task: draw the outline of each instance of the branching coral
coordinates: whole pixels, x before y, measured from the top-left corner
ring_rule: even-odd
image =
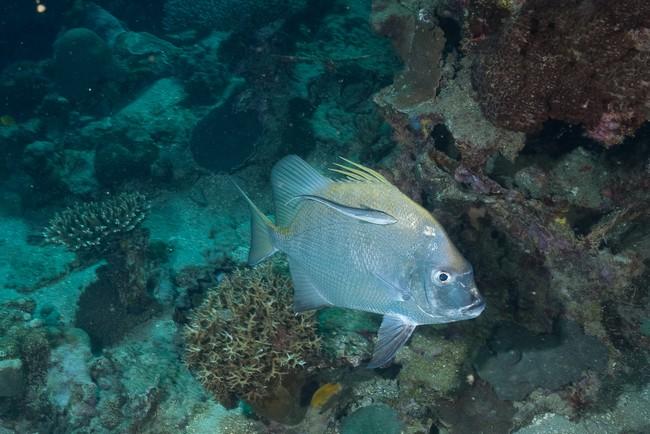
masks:
[[[92,202],[77,204],[58,213],[52,218],[43,233],[44,238],[49,242],[66,246],[70,250],[76,251],[91,250],[99,248],[110,239],[133,230],[145,217],[149,208],[149,203],[141,193],[122,193],[100,202]]]
[[[252,402],[259,401],[270,395],[275,387],[289,374],[304,370],[319,352],[320,343],[315,331],[315,323],[311,314],[294,314],[292,310],[292,286],[288,275],[276,264],[270,263],[251,269],[238,269],[225,278],[219,286],[209,291],[203,304],[194,311],[185,330],[186,348],[185,361],[206,389],[225,405],[233,405],[239,397]]]

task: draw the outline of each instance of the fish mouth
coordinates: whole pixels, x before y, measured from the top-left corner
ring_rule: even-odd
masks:
[[[472,303],[460,309],[461,314],[473,317],[480,315],[485,308],[485,302],[482,297],[478,296]]]

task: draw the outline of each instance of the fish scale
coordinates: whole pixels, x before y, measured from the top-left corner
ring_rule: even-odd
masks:
[[[450,322],[474,318],[482,312],[484,303],[475,286],[471,266],[457,250],[442,227],[429,212],[411,200],[374,170],[347,160],[348,165],[336,164],[334,171],[347,176],[344,180],[334,181],[323,176],[297,156],[288,156],[276,164],[271,175],[278,226],[269,220],[240,189],[252,212],[250,264],[254,265],[279,250],[287,254],[294,287],[294,309],[298,311],[334,306],[376,313],[384,316],[370,367],[386,365],[406,342],[417,325]]]

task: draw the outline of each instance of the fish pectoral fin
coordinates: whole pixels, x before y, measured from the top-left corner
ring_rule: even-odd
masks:
[[[394,357],[397,352],[407,341],[415,329],[416,325],[407,321],[402,317],[385,315],[378,333],[378,340],[373,355],[372,359],[367,366],[369,368],[375,368],[387,365]]]
[[[396,223],[397,219],[386,212],[366,207],[362,208],[355,207],[344,205],[329,199],[315,195],[300,195],[300,196],[290,199],[290,202],[296,199],[301,199],[314,201],[332,209],[348,217],[368,223],[380,225],[390,225]]]
[[[294,312],[300,312],[317,309],[333,305],[323,297],[318,289],[312,282],[302,266],[294,261],[289,261],[290,270],[294,287]]]

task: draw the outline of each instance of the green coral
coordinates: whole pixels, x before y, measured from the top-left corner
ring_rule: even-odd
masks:
[[[292,284],[287,272],[277,264],[272,262],[253,268],[237,269],[225,278],[218,287],[210,289],[203,303],[192,314],[184,332],[186,344],[185,360],[190,369],[208,391],[226,406],[233,406],[238,398],[243,398],[251,402],[259,402],[272,395],[273,391],[289,374],[303,372],[319,353],[320,343],[312,314],[294,314],[292,307]]]

